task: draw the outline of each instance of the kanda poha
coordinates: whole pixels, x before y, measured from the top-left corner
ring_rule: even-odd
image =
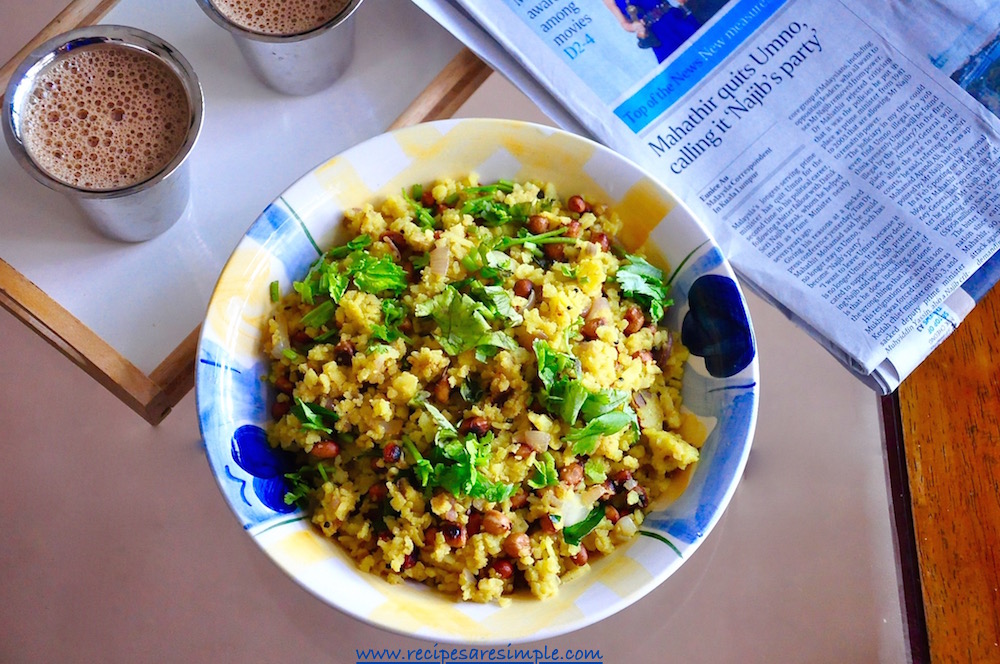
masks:
[[[268,380],[276,390],[268,441],[298,457],[299,470],[290,474],[286,501],[298,505],[365,570],[397,583],[409,578],[470,601],[500,600],[522,586],[541,599],[557,592],[561,582],[585,571],[593,557],[607,555],[636,535],[649,503],[665,493],[678,472],[697,462],[700,451],[681,437],[680,389],[687,352],[678,339],[658,324],[671,304],[666,274],[641,256],[626,253],[614,240],[622,224],[610,209],[575,195],[563,201],[551,185],[502,181],[482,186],[474,174],[462,181],[443,180],[346,213],[348,241],[327,251],[283,298],[276,283],[264,350],[272,360]]]

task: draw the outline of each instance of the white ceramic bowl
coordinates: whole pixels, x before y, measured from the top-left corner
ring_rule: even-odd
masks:
[[[733,495],[749,453],[758,407],[758,370],[754,338],[746,304],[731,269],[705,229],[673,195],[631,162],[595,143],[561,131],[526,123],[496,120],[452,120],[418,125],[373,138],[316,167],[275,200],[251,226],[224,268],[210,302],[199,345],[196,381],[200,424],[212,472],[237,519],[267,555],[308,591],[344,612],[381,627],[441,642],[509,643],[550,637],[589,625],[633,603],[668,578],[704,541]],[[701,458],[684,491],[667,504],[655,503],[634,542],[595,562],[588,574],[563,585],[557,597],[544,601],[517,597],[509,607],[460,603],[417,584],[392,585],[374,575],[361,573],[337,545],[314,531],[303,514],[284,504],[284,459],[268,447],[264,435],[272,395],[261,378],[268,370],[261,348],[264,322],[271,308],[268,284],[278,279],[283,293],[333,241],[345,209],[381,199],[412,184],[465,175],[476,171],[484,183],[502,178],[553,182],[562,196],[574,193],[609,204],[626,222],[621,238],[631,250],[647,242],[673,267],[692,254],[675,280],[667,324],[680,332],[692,353],[684,381],[685,436],[703,442]]]

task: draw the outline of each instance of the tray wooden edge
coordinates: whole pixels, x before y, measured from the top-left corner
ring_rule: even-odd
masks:
[[[160,423],[177,403],[194,387],[196,359],[200,328],[196,327],[148,376],[7,262],[0,258],[0,305],[28,326],[152,425]],[[387,129],[394,129],[422,122],[448,118],[473,94],[492,72],[491,68],[467,48],[463,48],[410,104]],[[4,88],[18,63],[38,45],[59,34],[78,27],[96,23],[116,4],[118,0],[74,0],[0,69],[0,88]]]
[[[75,28],[93,24],[99,21],[119,0],[73,0],[49,23],[33,38],[25,45],[7,62],[0,69],[0,89],[5,89],[8,81],[14,70],[24,57],[40,44],[57,35]]]
[[[491,68],[467,48],[463,48],[410,104],[387,129],[391,130],[424,122],[451,117],[456,111],[482,84],[492,72]],[[194,329],[189,335],[151,375],[151,379],[165,391],[172,407],[193,388],[197,348],[201,327]]]
[[[152,424],[161,422],[173,405],[165,392],[149,377],[90,329],[5,261],[0,258],[0,305],[27,325],[131,408]]]

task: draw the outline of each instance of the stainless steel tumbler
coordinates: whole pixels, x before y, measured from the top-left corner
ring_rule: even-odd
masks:
[[[233,22],[217,9],[211,0],[197,0],[198,4],[213,21],[229,31],[251,69],[260,81],[274,90],[284,94],[302,96],[318,92],[330,86],[343,74],[353,57],[354,35],[353,14],[364,0],[351,0],[338,15],[316,28],[296,34],[268,34],[252,31]]]
[[[183,215],[190,197],[190,177],[187,165],[187,157],[197,141],[202,122],[203,100],[200,84],[189,62],[169,44],[153,34],[132,27],[108,25],[95,25],[74,30],[55,37],[32,51],[13,73],[5,92],[3,114],[3,130],[7,144],[16,159],[29,174],[46,186],[67,196],[80,208],[97,231],[112,239],[128,242],[148,240],[166,231]],[[32,131],[26,120],[28,104],[39,80],[47,70],[76,49],[96,46],[106,46],[139,51],[158,60],[177,76],[186,96],[187,120],[183,141],[174,155],[158,172],[141,182],[113,189],[90,189],[72,185],[53,176],[35,161],[26,145],[26,132]]]

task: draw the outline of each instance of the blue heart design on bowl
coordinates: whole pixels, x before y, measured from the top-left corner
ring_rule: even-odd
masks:
[[[688,293],[689,309],[684,318],[681,330],[682,342],[692,354],[704,358],[706,368],[711,375],[718,378],[730,377],[738,373],[748,366],[754,357],[754,345],[750,326],[737,284],[730,278],[722,275],[708,274],[697,278],[692,284]]]
[[[267,441],[265,431],[256,425],[245,425],[238,428],[232,437],[231,448],[232,457],[239,467],[254,477],[252,487],[257,497],[265,506],[278,513],[288,513],[295,510],[295,506],[285,503],[284,496],[288,489],[284,474],[289,471],[289,455],[272,448]]]

